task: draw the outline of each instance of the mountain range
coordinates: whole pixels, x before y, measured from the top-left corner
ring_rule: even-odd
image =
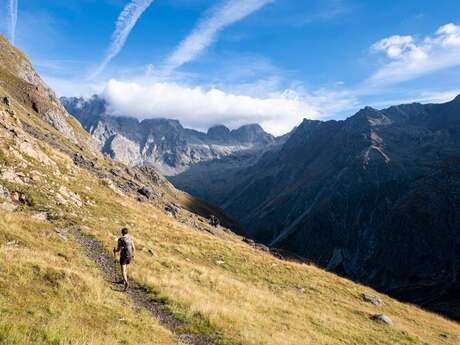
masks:
[[[157,169],[165,175],[176,175],[201,162],[216,160],[241,152],[257,152],[265,149],[276,143],[276,139],[271,135],[267,133],[257,124],[246,125],[234,130],[230,130],[221,124],[211,128],[205,133],[183,127],[179,121],[165,118],[138,120],[132,117],[110,116],[106,100],[95,95],[89,99],[77,98],[60,98],[63,104],[69,112],[77,118],[85,129],[90,132],[98,144],[102,152],[115,159],[130,165],[151,165]]]
[[[446,104],[405,104],[382,110],[366,107],[344,121],[321,121],[305,120],[289,134],[275,139],[255,124],[232,131],[223,126],[213,127],[206,134],[182,127],[178,121],[161,119],[139,121],[135,119],[107,115],[103,101],[96,97],[89,99],[62,99],[69,112],[76,116],[99,143],[103,151],[116,159],[132,164],[152,164],[167,172],[175,186],[209,202],[216,203],[241,224],[241,234],[271,247],[291,252],[335,272],[372,286],[400,298],[460,319],[460,167],[460,96]],[[116,142],[131,141],[120,150]],[[126,147],[131,147],[135,154],[126,154]]]

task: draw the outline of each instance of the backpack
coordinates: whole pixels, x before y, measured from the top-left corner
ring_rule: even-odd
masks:
[[[131,237],[129,236],[122,236],[119,240],[121,251],[121,256],[127,257],[128,258],[132,258],[133,256],[133,241]]]

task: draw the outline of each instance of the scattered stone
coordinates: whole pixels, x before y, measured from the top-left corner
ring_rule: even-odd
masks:
[[[387,315],[383,314],[374,314],[376,315],[372,315],[371,318],[372,320],[386,324],[392,326],[393,324],[393,322]]]
[[[19,241],[14,240],[6,242],[6,246],[9,247],[18,246],[19,243],[17,242]]]
[[[0,185],[0,197],[1,197],[5,199],[9,199],[11,195],[8,189],[4,186]]]
[[[372,304],[376,306],[380,306],[384,303],[383,302],[380,298],[363,293],[362,295],[362,299],[366,302],[372,303]]]
[[[265,245],[258,243],[256,243],[255,246],[255,248],[265,252],[270,252],[270,248]]]
[[[25,194],[21,192],[15,191],[11,193],[11,199],[13,202],[17,202],[23,204],[27,203],[27,198]]]
[[[74,164],[79,167],[85,169],[92,171],[95,171],[95,166],[96,166],[94,162],[85,158],[83,155],[79,154],[74,154],[73,159]]]
[[[305,288],[300,288],[299,291],[300,293],[305,294],[306,290]]]
[[[137,202],[138,201],[142,203],[147,202],[148,200],[148,198],[143,195],[139,195],[137,198]]]
[[[148,252],[151,256],[156,257],[156,255],[152,249],[148,249]]]
[[[241,240],[251,246],[255,247],[256,244],[252,239],[244,238]]]
[[[23,180],[21,178],[18,173],[17,173],[10,167],[6,169],[1,173],[1,178],[6,181],[12,183],[23,185],[25,184]]]
[[[216,260],[216,264],[218,265],[222,265],[226,263],[225,262],[224,260]]]
[[[142,196],[146,197],[148,199],[152,199],[154,196],[154,192],[152,188],[147,186],[144,186],[138,190],[138,193]]]
[[[55,195],[58,202],[64,205],[69,201],[70,202],[74,205],[78,207],[82,207],[83,203],[80,197],[75,193],[69,190],[64,186],[59,187],[59,193]],[[62,198],[57,197],[60,195]]]
[[[441,333],[440,336],[441,337],[445,339],[448,339],[449,337],[450,336],[446,333]]]
[[[31,215],[33,219],[45,222],[48,221],[48,214],[45,212],[37,212]]]
[[[24,141],[19,144],[19,150],[24,154],[48,166],[52,166],[56,167],[56,163],[52,160],[41,150],[35,145],[27,141]]]
[[[170,204],[169,204],[165,207],[165,211],[176,218],[180,211],[180,207],[173,203]]]

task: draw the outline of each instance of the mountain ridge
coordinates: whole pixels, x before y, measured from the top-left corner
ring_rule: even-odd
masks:
[[[69,113],[74,115],[93,136],[98,143],[103,152],[118,160],[130,165],[152,165],[166,175],[175,175],[186,170],[192,165],[205,161],[215,160],[238,152],[263,149],[268,146],[275,144],[276,140],[273,136],[265,132],[259,124],[249,124],[233,130],[221,125],[212,126],[206,133],[183,127],[179,121],[165,118],[147,119],[139,120],[135,118],[119,116],[114,116],[107,114],[107,102],[97,96],[93,96],[87,100],[80,98],[60,98]]]
[[[445,312],[452,317],[459,319],[459,300],[450,300],[452,310],[443,310],[453,291],[460,291],[460,283],[457,278],[460,265],[459,241],[460,218],[455,210],[460,209],[460,173],[456,167],[460,161],[460,108],[456,101],[443,104],[414,104],[397,106],[379,110],[368,107],[362,109],[346,120],[321,122],[304,121],[280,150],[268,153],[255,164],[242,171],[240,183],[229,190],[228,197],[220,204],[228,213],[240,221],[244,229],[249,229],[243,234],[274,247],[290,250],[320,265],[410,301]],[[439,275],[434,265],[419,266],[416,262],[429,257],[447,272],[445,276]],[[430,208],[417,206],[424,199]],[[340,263],[332,267],[330,263],[336,261],[339,252]],[[407,250],[408,243],[417,243],[411,251]],[[443,191],[446,200],[439,196],[439,190]],[[432,248],[427,248],[424,242],[432,243]],[[243,209],[241,205],[250,205],[249,210]],[[443,289],[449,292],[442,299]],[[419,283],[417,293],[412,292]]]

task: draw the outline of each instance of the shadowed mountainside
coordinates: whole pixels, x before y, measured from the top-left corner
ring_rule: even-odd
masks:
[[[231,188],[220,204],[231,215],[240,221],[245,230],[244,234],[268,245],[294,252],[322,266],[387,292],[395,296],[460,319],[460,180],[460,96],[447,104],[411,104],[392,107],[381,111],[368,107],[346,120],[322,122],[305,120],[294,132],[281,149],[267,153],[254,165],[242,170],[237,174],[239,183]]]

